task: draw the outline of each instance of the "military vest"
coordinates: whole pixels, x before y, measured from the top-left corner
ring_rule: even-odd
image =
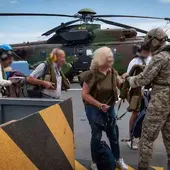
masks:
[[[56,71],[54,69],[53,64],[48,58],[46,62],[45,61],[46,66],[44,75],[41,77],[43,80],[52,82],[53,84],[54,82],[54,86],[55,90],[57,88]],[[62,78],[62,90],[66,90],[70,88],[70,84],[68,80],[66,78],[63,72],[61,71],[59,71]]]
[[[45,64],[44,72],[42,76],[40,77],[38,77],[38,79],[46,81],[50,81],[50,82],[54,83],[54,88],[57,89],[57,84],[56,71],[54,69],[53,64],[48,58],[47,61],[42,62]],[[33,98],[41,98],[42,94],[42,89],[43,91],[44,87],[30,84],[31,83],[26,82],[25,84],[25,88],[27,92],[28,93],[24,96],[27,96]],[[70,88],[70,84],[68,80],[66,78],[63,72],[61,70],[60,72],[62,79],[61,90],[65,90],[66,91]]]

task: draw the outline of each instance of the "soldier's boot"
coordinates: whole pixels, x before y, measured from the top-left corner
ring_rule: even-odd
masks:
[[[162,129],[162,135],[164,144],[166,149],[167,155],[167,162],[168,160],[167,166],[167,170],[170,170],[170,135],[169,137],[170,131],[169,127],[170,125],[170,115],[169,115],[167,120]]]

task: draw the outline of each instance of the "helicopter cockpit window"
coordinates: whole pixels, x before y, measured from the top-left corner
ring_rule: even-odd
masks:
[[[86,56],[92,56],[92,50],[91,49],[87,49],[86,52]]]

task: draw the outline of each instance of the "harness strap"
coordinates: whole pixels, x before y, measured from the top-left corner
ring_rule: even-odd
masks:
[[[146,66],[146,63],[144,58],[140,57],[141,60],[144,66]]]
[[[123,101],[125,100],[121,99],[119,104],[118,109],[116,115],[116,120],[121,120],[121,118],[125,116],[128,111],[124,112],[121,116],[118,116],[119,113],[118,113],[120,109],[122,102]]]

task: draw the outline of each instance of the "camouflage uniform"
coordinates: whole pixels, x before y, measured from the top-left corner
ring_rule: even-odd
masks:
[[[157,138],[159,134],[160,131],[162,131],[163,141],[166,148],[169,167],[168,165],[168,170],[170,170],[170,51],[165,50],[161,50],[154,53],[153,52],[153,57],[149,65],[145,68],[144,72],[143,72],[136,76],[132,77],[128,77],[127,79],[129,82],[131,87],[134,88],[141,86],[144,86],[151,83],[153,84],[152,89],[151,95],[151,99],[149,103],[148,110],[143,122],[142,133],[141,138],[139,144],[139,161],[138,166],[140,170],[148,170],[149,166],[149,163],[152,157],[153,147],[153,143]]]

